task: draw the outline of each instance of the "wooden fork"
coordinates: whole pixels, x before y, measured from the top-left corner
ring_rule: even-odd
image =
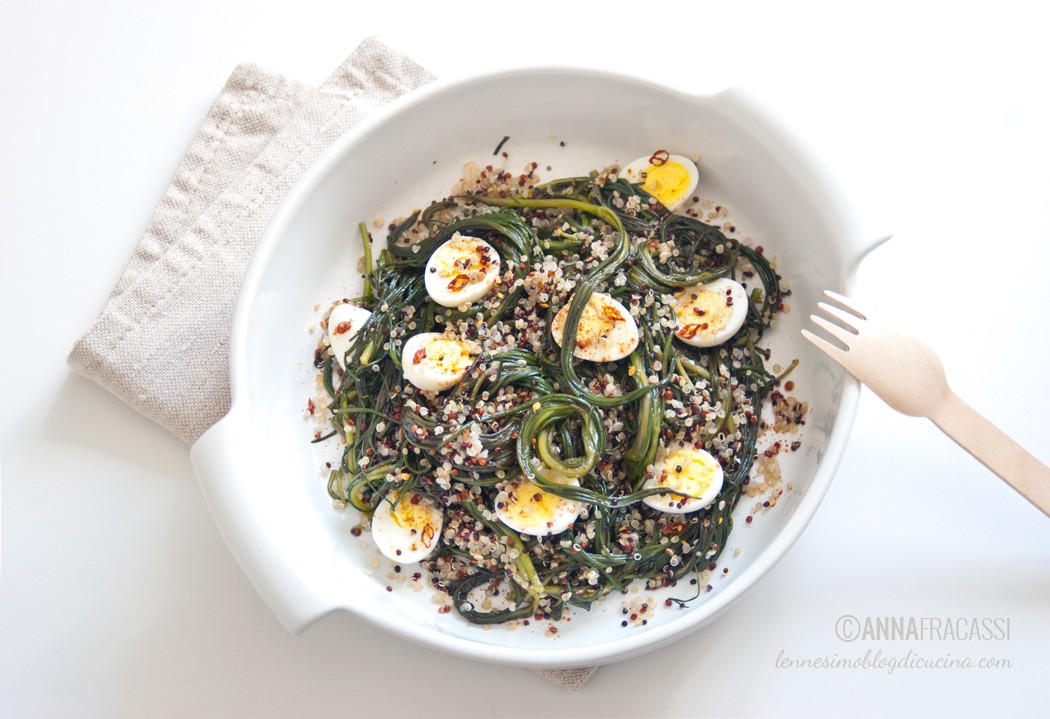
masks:
[[[803,328],[802,334],[897,411],[912,416],[929,418],[947,435],[1047,515],[1050,516],[1050,468],[1035,457],[965,403],[949,388],[941,361],[932,349],[912,337],[869,323],[867,317],[855,308],[851,300],[834,292],[825,291],[826,302],[818,302],[818,308],[825,316],[811,314],[811,320],[835,340],[838,345]]]

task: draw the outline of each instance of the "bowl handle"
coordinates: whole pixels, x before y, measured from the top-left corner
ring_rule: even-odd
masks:
[[[191,460],[204,495],[219,528],[234,557],[258,592],[286,629],[296,635],[334,608],[333,604],[324,600],[315,589],[308,586],[302,575],[293,568],[281,550],[272,542],[273,526],[268,527],[267,517],[274,514],[240,490],[239,476],[265,476],[265,470],[253,467],[245,429],[246,423],[238,420],[234,409],[229,414],[204,433],[191,448]]]
[[[892,238],[892,233],[870,233],[866,232],[850,239],[846,243],[846,256],[844,266],[844,273],[848,281],[847,284],[852,284],[861,263],[868,254]]]

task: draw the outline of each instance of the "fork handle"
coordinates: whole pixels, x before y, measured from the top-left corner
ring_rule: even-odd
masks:
[[[1016,442],[949,390],[945,399],[930,418],[941,430],[1045,514],[1050,517],[1050,468]]]

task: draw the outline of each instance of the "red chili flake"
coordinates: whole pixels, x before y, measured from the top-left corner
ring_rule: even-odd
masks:
[[[692,339],[701,328],[701,325],[697,324],[687,324],[678,331],[678,336],[684,339]]]
[[[315,413],[316,408],[314,403],[312,399],[308,399],[307,408],[307,410],[311,415]]]
[[[345,321],[338,324],[335,329],[333,333],[337,335],[343,334],[351,330],[352,326],[352,323],[348,321]]]
[[[430,548],[435,534],[433,527],[428,523],[424,528],[421,534],[421,540],[426,548]]]
[[[652,165],[659,166],[667,162],[670,156],[668,151],[663,149],[655,151],[650,157],[648,162]]]
[[[607,318],[613,321],[624,321],[624,317],[622,315],[615,307],[608,305],[603,305],[603,312],[606,317]]]
[[[469,277],[464,274],[458,274],[448,285],[448,289],[451,291],[457,292],[463,289],[469,282]]]
[[[682,522],[674,522],[663,528],[662,533],[669,536],[671,535],[680,534],[686,529],[686,525]]]
[[[421,348],[415,352],[412,360],[413,364],[419,364],[422,360],[426,358],[426,348]]]
[[[788,391],[792,391],[794,389],[794,385],[793,381],[788,380],[790,381],[785,382],[784,388]]]

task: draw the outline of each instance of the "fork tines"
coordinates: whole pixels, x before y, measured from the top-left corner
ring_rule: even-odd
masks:
[[[824,296],[830,302],[818,302],[817,306],[827,317],[815,314],[810,316],[811,320],[835,340],[836,344],[805,329],[801,330],[804,337],[830,356],[837,358],[850,349],[850,340],[858,336],[867,318],[864,314],[854,308],[850,299],[840,294],[825,289]]]

